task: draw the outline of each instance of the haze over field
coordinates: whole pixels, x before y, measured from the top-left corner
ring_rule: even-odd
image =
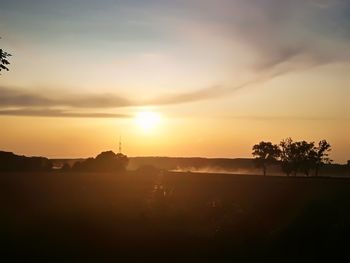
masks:
[[[104,1],[0,0],[0,23],[1,47],[12,54],[10,71],[0,76],[0,115],[1,131],[0,148],[22,154],[55,157],[87,157],[116,146],[120,134],[123,138],[124,151],[130,156],[148,155],[175,156],[250,157],[252,144],[262,140],[277,141],[289,136],[299,140],[318,141],[325,138],[333,144],[332,160],[343,163],[350,158],[350,107],[348,101],[350,94],[350,46],[350,2],[343,0],[265,0],[255,0],[125,1],[102,0]]]
[[[199,262],[349,262],[350,222],[350,0],[43,0],[0,0],[0,244],[2,261],[65,262]]]

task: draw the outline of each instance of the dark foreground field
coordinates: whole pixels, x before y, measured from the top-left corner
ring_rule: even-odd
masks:
[[[350,262],[350,180],[344,179],[243,176],[204,174],[168,173],[155,175],[132,172],[123,175],[59,173],[52,172],[45,174],[19,174],[14,173],[0,174],[0,234],[2,257],[14,260],[21,257],[52,262],[103,262],[107,261],[136,262],[161,261],[198,262],[202,261],[225,262],[294,262],[299,261],[318,262],[328,260],[332,262]]]

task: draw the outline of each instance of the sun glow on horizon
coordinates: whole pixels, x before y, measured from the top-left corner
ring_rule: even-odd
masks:
[[[149,111],[140,111],[135,117],[135,121],[139,128],[144,132],[150,132],[152,131],[160,124],[161,118],[160,114],[155,112]]]

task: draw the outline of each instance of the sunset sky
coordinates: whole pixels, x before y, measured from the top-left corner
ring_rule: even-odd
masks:
[[[119,136],[122,135],[123,151],[130,156],[156,155],[161,156],[245,157],[251,157],[252,145],[262,140],[277,142],[287,137],[312,141],[327,139],[333,147],[331,158],[342,164],[350,158],[350,2],[346,0],[188,0],[179,1],[153,0],[148,1],[118,0],[0,0],[0,47],[12,54],[9,72],[0,72],[0,149],[20,154],[53,157],[89,157],[109,149],[117,150]]]

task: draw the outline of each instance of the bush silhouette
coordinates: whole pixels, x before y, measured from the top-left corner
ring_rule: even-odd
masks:
[[[105,151],[96,156],[96,158],[89,158],[82,162],[78,162],[74,164],[73,169],[74,171],[91,172],[116,172],[125,171],[128,164],[129,160],[126,155],[125,155],[121,153],[116,154],[112,151]]]

